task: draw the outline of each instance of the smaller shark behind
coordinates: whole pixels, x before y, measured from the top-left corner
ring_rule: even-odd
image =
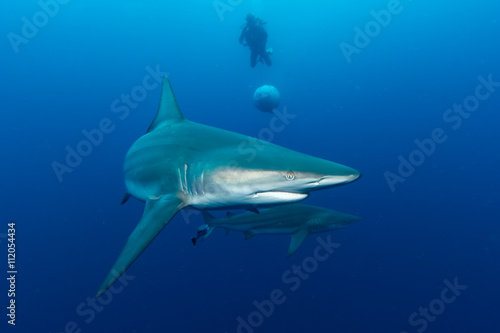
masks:
[[[201,226],[205,232],[201,235],[205,240],[217,226],[225,229],[229,232],[234,231],[239,231],[245,233],[245,239],[248,239],[257,234],[266,234],[270,235],[283,234],[290,234],[291,240],[287,256],[293,255],[302,244],[310,233],[317,233],[341,229],[346,225],[360,220],[359,217],[320,207],[299,204],[283,205],[261,210],[258,214],[250,211],[240,214],[230,214],[225,218],[215,218],[206,211],[202,211],[207,227]],[[193,240],[193,244],[197,243]]]

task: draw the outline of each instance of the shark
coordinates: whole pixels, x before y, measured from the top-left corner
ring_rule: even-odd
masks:
[[[264,209],[257,213],[249,211],[241,214],[236,214],[228,213],[227,217],[223,218],[216,218],[206,211],[202,211],[206,224],[199,229],[206,231],[203,236],[203,240],[207,238],[216,227],[223,228],[229,233],[236,231],[243,232],[246,240],[258,234],[277,235],[290,235],[291,239],[288,250],[287,256],[293,255],[303,243],[309,234],[314,233],[318,233],[341,229],[347,225],[360,220],[359,217],[329,209],[315,206],[299,204],[288,204]],[[196,244],[196,238],[193,238],[193,244]]]
[[[179,107],[168,78],[164,76],[162,84],[160,102],[156,116],[146,132],[134,142],[126,154],[123,168],[127,193],[122,203],[132,196],[146,203],[143,215],[125,243],[124,247],[99,289],[96,296],[101,296],[125,271],[169,222],[178,211],[184,208],[199,209],[223,209],[244,208],[252,210],[262,206],[292,203],[305,199],[311,191],[349,183],[359,178],[361,174],[356,170],[347,166],[304,154],[264,141],[241,134],[193,122],[185,118]]]

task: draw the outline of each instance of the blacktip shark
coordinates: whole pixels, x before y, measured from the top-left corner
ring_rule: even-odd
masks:
[[[297,152],[260,140],[232,132],[196,123],[185,119],[177,103],[169,80],[165,77],[163,81],[159,108],[156,116],[146,133],[133,144],[126,155],[124,165],[125,182],[128,194],[146,202],[144,213],[138,224],[129,237],[122,251],[98,291],[97,297],[103,294],[126,270],[177,212],[185,207],[197,209],[213,209],[250,208],[264,205],[293,203],[306,198],[311,191],[348,183],[357,179],[361,175],[358,171],[346,166]]]
[[[258,234],[279,235],[289,234],[291,238],[287,256],[293,255],[303,243],[310,233],[317,233],[341,229],[346,225],[360,220],[359,217],[329,209],[314,206],[298,204],[282,205],[261,210],[258,214],[250,211],[240,214],[229,214],[224,218],[215,218],[206,211],[202,211],[207,226],[202,226],[201,229],[206,231],[201,239],[206,239],[216,227],[224,228],[229,232],[236,231],[243,232],[246,240]],[[193,244],[197,243],[193,240]]]

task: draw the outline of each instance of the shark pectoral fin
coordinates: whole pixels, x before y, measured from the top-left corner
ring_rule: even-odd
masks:
[[[156,200],[148,200],[142,217],[139,223],[129,237],[121,253],[99,289],[96,297],[99,297],[117,280],[150,243],[155,237],[177,212],[185,206],[184,202],[179,198],[175,196],[164,196]]]
[[[291,239],[288,251],[287,256],[289,256],[293,255],[302,244],[307,237],[309,233],[307,229],[303,229],[291,235]]]

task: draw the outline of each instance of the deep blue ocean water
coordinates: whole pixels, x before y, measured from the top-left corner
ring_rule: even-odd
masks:
[[[500,2],[493,0],[471,2],[410,0],[320,1],[207,0],[185,1],[29,1],[2,4],[1,39],[2,161],[0,171],[2,190],[0,229],[2,279],[0,317],[2,332],[291,332],[395,332],[499,332],[500,288],[499,159],[500,91]],[[227,236],[220,229],[196,248],[189,241],[204,220],[192,211],[177,215],[127,271],[128,281],[110,297],[97,302],[92,298],[142,214],[144,203],[135,200],[119,205],[125,191],[122,168],[125,154],[132,143],[144,133],[156,114],[160,93],[154,72],[169,76],[183,114],[190,120],[256,137],[269,126],[273,115],[256,110],[252,104],[253,91],[262,84],[272,84],[281,91],[280,111],[294,116],[283,130],[268,138],[275,144],[357,168],[364,176],[352,184],[312,193],[304,202],[360,216],[362,220],[336,232],[310,236],[295,255],[287,258],[288,236],[259,236],[246,241],[241,233]],[[236,42],[248,11],[267,21],[268,45],[274,49],[273,66],[249,68],[249,51]],[[7,222],[16,220],[16,327],[8,324],[7,243]],[[66,164],[67,149],[76,149],[86,137],[83,133],[100,127],[104,118],[108,131],[82,160],[73,160],[72,172],[54,173],[54,162]],[[312,261],[319,237],[339,245],[326,261]],[[120,97],[146,91],[127,106]],[[305,266],[311,273],[291,274],[292,266]],[[269,306],[274,290],[281,294],[276,305]],[[283,276],[295,276],[293,284]]]

